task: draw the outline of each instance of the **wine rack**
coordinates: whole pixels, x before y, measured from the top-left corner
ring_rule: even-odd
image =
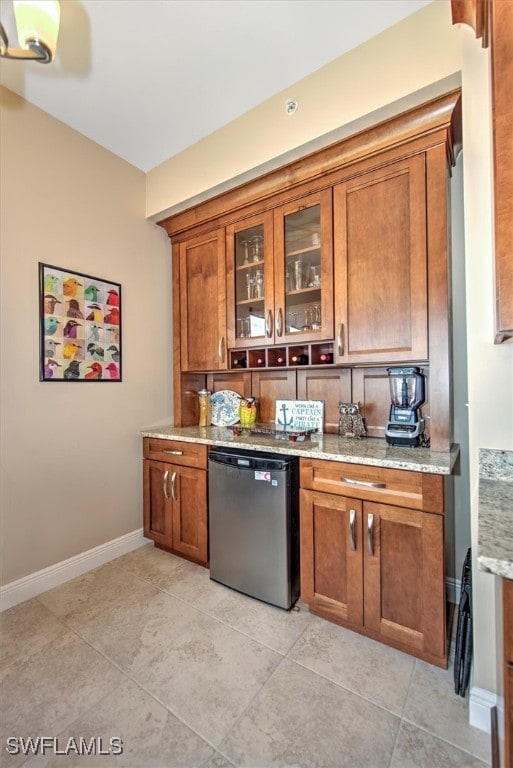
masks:
[[[333,365],[334,358],[333,343],[312,343],[278,346],[256,349],[238,349],[229,351],[230,369],[259,369],[301,367],[309,366],[321,367]]]

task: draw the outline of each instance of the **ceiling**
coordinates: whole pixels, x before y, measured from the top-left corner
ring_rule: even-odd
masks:
[[[52,64],[1,60],[0,79],[3,85],[145,172],[276,94],[290,88],[287,97],[294,98],[294,83],[428,4],[429,0],[61,0],[61,22],[56,59]],[[12,44],[17,45],[11,0],[0,0],[0,17]]]

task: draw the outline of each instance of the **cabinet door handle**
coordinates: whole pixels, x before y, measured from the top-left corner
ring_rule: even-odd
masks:
[[[169,472],[170,471],[166,470],[163,477],[163,494],[166,500],[168,500],[169,496],[167,491],[167,487]]]
[[[173,500],[173,501],[177,501],[177,499],[175,491],[175,486],[177,473],[173,471],[171,478],[171,496]]]
[[[224,336],[220,339],[219,343],[218,352],[218,358],[220,363],[224,363]]]
[[[163,453],[172,455],[179,456],[183,455],[183,451],[181,450],[162,450]]]
[[[374,556],[373,539],[373,530],[374,518],[373,514],[368,514],[367,521],[367,531],[368,551],[369,555]]]
[[[339,323],[338,335],[337,340],[337,345],[338,355],[341,356],[344,354],[344,350],[343,335],[344,325],[343,323]]]
[[[355,524],[356,512],[354,509],[350,509],[349,523],[349,527],[350,541],[351,550],[356,551],[355,528]]]
[[[278,337],[281,337],[283,333],[283,315],[282,310],[283,309],[279,308],[277,316],[276,332],[277,332]]]
[[[373,488],[385,488],[387,483],[383,482],[377,482],[365,481],[343,477],[339,478],[343,482],[351,484],[356,485]]]
[[[272,335],[273,317],[272,312],[270,309],[267,314],[266,322],[265,326],[265,330],[267,338],[270,338]]]

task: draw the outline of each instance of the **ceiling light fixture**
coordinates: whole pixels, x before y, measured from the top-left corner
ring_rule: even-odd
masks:
[[[0,56],[6,58],[28,60],[33,60],[43,63],[50,63],[54,58],[59,27],[60,17],[60,6],[58,0],[13,0],[13,6],[20,48],[13,48],[9,47],[8,37],[3,26],[0,21]]]

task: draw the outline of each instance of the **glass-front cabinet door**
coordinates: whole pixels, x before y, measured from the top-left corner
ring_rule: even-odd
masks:
[[[276,209],[274,215],[275,291],[274,303],[275,321],[275,342],[306,342],[333,338],[333,254],[332,231],[332,190],[325,190]]]
[[[232,349],[268,345],[274,343],[274,315],[273,224],[272,213],[270,212],[227,227],[226,232],[227,276],[227,287],[228,347]]]

